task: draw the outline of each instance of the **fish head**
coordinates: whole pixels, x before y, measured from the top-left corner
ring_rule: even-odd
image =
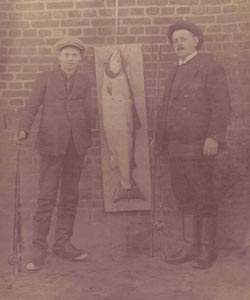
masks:
[[[109,59],[109,66],[110,70],[113,74],[117,74],[121,73],[122,69],[122,65],[121,50],[117,48],[112,54]]]

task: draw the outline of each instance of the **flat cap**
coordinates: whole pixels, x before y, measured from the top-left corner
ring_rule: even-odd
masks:
[[[61,51],[64,48],[68,46],[72,46],[77,48],[81,51],[84,51],[85,47],[84,43],[79,39],[74,37],[67,37],[60,40],[55,44],[55,48],[57,51]]]
[[[202,32],[200,28],[194,24],[190,22],[182,21],[178,21],[170,26],[167,33],[168,38],[172,45],[172,37],[174,32],[178,30],[187,30],[194,34],[199,40],[197,47],[197,49],[200,49],[203,43],[204,37]]]

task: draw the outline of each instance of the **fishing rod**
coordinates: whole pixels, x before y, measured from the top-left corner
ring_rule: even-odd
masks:
[[[16,169],[15,180],[15,193],[14,212],[14,216],[13,237],[13,252],[11,256],[9,257],[8,261],[13,267],[13,274],[16,275],[17,273],[22,271],[22,252],[23,248],[22,237],[22,220],[21,209],[20,188],[20,154],[21,148],[20,150],[20,145],[17,145]]]
[[[160,178],[159,169],[159,159],[155,153],[152,153],[151,160],[151,172],[152,186],[151,215],[151,235],[150,256],[153,257],[154,255],[154,233],[156,229],[159,230],[163,228],[164,224],[162,220],[158,220],[156,217],[156,186],[159,182]],[[158,47],[157,56],[156,67],[155,88],[155,97],[156,103],[154,107],[154,124],[153,139],[151,139],[155,142],[156,141],[157,119],[159,108],[159,91],[160,68],[161,54],[162,46],[161,43]],[[154,77],[154,67],[153,46],[153,42],[152,45],[152,69],[153,79]]]

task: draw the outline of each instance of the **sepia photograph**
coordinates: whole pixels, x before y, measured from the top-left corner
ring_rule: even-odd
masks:
[[[0,300],[250,300],[250,0],[0,0],[0,258]]]

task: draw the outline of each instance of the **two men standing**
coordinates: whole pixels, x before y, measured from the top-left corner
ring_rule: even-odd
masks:
[[[194,260],[193,268],[209,268],[216,257],[214,245],[216,234],[216,225],[217,207],[216,198],[213,192],[213,173],[215,156],[224,145],[227,125],[229,119],[230,101],[225,73],[223,68],[212,60],[198,53],[203,43],[203,34],[197,26],[188,22],[180,21],[169,27],[168,38],[179,60],[178,64],[170,74],[166,86],[163,102],[163,108],[159,114],[155,137],[152,148],[158,152],[164,149],[168,153],[170,164],[170,172],[172,189],[179,205],[182,215],[184,246],[179,252],[171,256],[165,256],[166,262],[176,264]]]
[[[41,106],[41,118],[38,133],[38,150],[40,154],[40,168],[39,191],[36,211],[33,224],[32,249],[26,268],[30,270],[38,269],[44,264],[48,248],[47,238],[50,227],[52,214],[56,204],[58,191],[60,187],[60,197],[57,212],[55,235],[55,242],[53,248],[54,254],[68,259],[79,260],[86,258],[87,254],[84,250],[78,249],[69,242],[72,235],[78,200],[78,188],[84,156],[91,142],[91,135],[90,120],[91,116],[90,87],[87,77],[79,68],[85,45],[77,38],[66,38],[56,43],[59,65],[56,70],[40,74],[34,85],[29,99],[20,116],[17,140],[20,142],[28,137],[35,117]]]
[[[230,102],[225,73],[222,67],[213,61],[198,53],[203,43],[203,35],[201,31],[196,25],[186,22],[178,22],[169,27],[168,37],[179,59],[179,63],[170,74],[166,87],[162,109],[158,119],[153,149],[161,150],[166,147],[170,160],[170,168],[172,188],[179,205],[182,214],[184,241],[184,246],[176,255],[166,256],[166,262],[176,264],[194,260],[194,268],[209,268],[216,256],[214,247],[216,234],[217,203],[213,191],[213,178],[214,158],[225,143],[225,137],[230,108]],[[70,241],[72,234],[78,200],[78,188],[83,160],[90,143],[90,121],[89,84],[85,74],[78,70],[84,46],[80,40],[73,38],[60,40],[56,47],[59,52],[59,68],[54,71],[43,73],[39,76],[33,88],[29,99],[20,119],[18,133],[18,141],[26,139],[29,135],[34,118],[40,107],[42,107],[40,124],[38,134],[38,148],[41,155],[39,190],[36,213],[34,219],[33,236],[32,241],[33,249],[27,269],[39,269],[46,257],[48,247],[47,236],[50,228],[51,218],[56,202],[57,194],[60,185],[60,196],[57,214],[55,241],[53,251],[56,255],[75,260],[80,260],[86,257],[87,253],[74,247]]]

